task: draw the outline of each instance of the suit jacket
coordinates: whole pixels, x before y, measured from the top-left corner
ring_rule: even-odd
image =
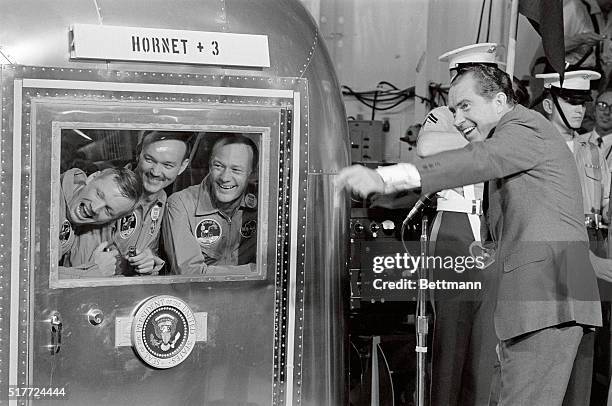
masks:
[[[497,242],[497,260],[500,268],[499,290],[495,318],[496,331],[500,339],[505,340],[526,333],[568,322],[591,326],[601,326],[601,314],[596,279],[588,257],[588,238],[585,229],[580,186],[576,164],[571,152],[560,135],[542,115],[518,105],[503,116],[490,136],[484,142],[474,142],[459,150],[444,152],[415,162],[420,174],[423,194],[488,180],[488,207],[486,218],[492,239]]]

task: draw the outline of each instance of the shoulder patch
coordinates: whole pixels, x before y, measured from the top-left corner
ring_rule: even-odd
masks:
[[[131,236],[138,225],[138,220],[134,211],[132,213],[123,217],[120,221],[119,234],[122,239],[126,239]]]
[[[423,123],[421,131],[424,132],[452,132],[457,131],[454,125],[454,117],[450,110],[446,107],[437,107],[428,113]]]
[[[246,238],[250,238],[254,235],[256,234],[257,228],[257,221],[255,220],[250,220],[243,224],[240,230],[240,233],[242,237]]]
[[[428,114],[423,124],[423,125],[429,121],[430,122],[434,124],[435,124],[438,122],[438,118],[432,113],[431,113]]]
[[[248,193],[247,195],[246,193],[244,200],[246,207],[250,208],[252,209],[257,207],[257,197],[252,193]]]
[[[61,225],[60,230],[59,237],[60,245],[63,249],[64,248],[68,245],[73,233],[72,227],[70,222],[66,218]]]

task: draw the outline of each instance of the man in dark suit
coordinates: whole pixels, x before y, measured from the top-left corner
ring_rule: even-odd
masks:
[[[485,269],[447,270],[442,267],[432,266],[431,279],[451,281],[478,281],[483,288],[472,291],[460,291],[452,289],[429,291],[433,306],[432,314],[431,345],[430,401],[432,405],[457,406],[480,406],[488,403],[496,356],[495,348],[497,341],[493,325],[496,273],[492,267]],[[460,260],[471,256],[470,246],[481,243],[481,226],[483,183],[437,192],[436,211],[429,233],[431,242],[429,252],[438,257],[455,257]],[[419,133],[417,144],[417,155],[423,157],[446,151],[464,147],[468,142],[482,141],[486,135],[481,134],[476,130],[470,132],[468,140],[454,125],[454,118],[447,106],[440,106],[432,110],[427,116]],[[478,64],[487,64],[497,66],[496,55],[497,45],[493,43],[479,43],[452,50],[440,56],[438,60],[449,63],[450,80],[462,67]]]
[[[338,175],[337,184],[363,196],[421,187],[423,194],[487,180],[485,198],[486,217],[492,238],[497,244],[497,260],[501,269],[495,318],[501,383],[492,400],[501,405],[561,405],[583,331],[601,325],[601,314],[595,275],[588,255],[588,240],[584,226],[577,169],[570,151],[551,124],[541,115],[514,103],[511,78],[494,66],[471,66],[461,69],[451,84],[449,106],[455,117],[455,125],[466,135],[475,130],[488,135],[484,141],[471,143],[462,149],[440,153],[417,161],[413,164],[405,163],[373,170],[358,166],[346,168]]]

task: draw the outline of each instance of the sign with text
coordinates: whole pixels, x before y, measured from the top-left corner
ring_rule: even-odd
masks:
[[[71,58],[175,63],[253,67],[270,67],[268,40],[266,35],[243,34],[162,29],[81,24],[73,24],[71,28]]]

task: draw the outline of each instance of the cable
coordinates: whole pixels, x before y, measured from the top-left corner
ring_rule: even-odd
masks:
[[[372,94],[376,92],[388,93],[392,94],[397,92],[399,93],[404,92],[409,89],[401,90],[391,83],[387,81],[380,81],[377,85],[375,90],[370,91],[358,92],[364,94],[369,93],[367,94]],[[384,85],[388,86],[392,89],[390,90],[381,90]],[[342,86],[349,89],[351,89],[347,86]]]
[[[385,84],[389,86],[395,90],[400,90],[397,87],[389,82],[385,81],[381,81],[379,82],[377,87],[381,85],[384,85]]]
[[[412,256],[409,251],[404,238],[404,235],[406,231],[406,227],[408,226],[409,221],[407,221],[408,219],[407,217],[402,223],[400,231],[400,238],[405,252],[410,256]]]
[[[448,94],[448,90],[442,87],[442,83],[430,83],[429,88],[430,97],[433,102],[431,106],[433,108],[437,107],[441,105],[446,105],[447,101],[445,95]]]
[[[376,102],[378,95],[379,92],[377,90],[374,95],[374,99],[372,104],[372,108],[371,121],[373,121],[375,120],[376,108]]]
[[[343,95],[355,97],[359,101],[374,111],[383,111],[391,109],[412,98],[417,98],[422,102],[428,103],[429,106],[437,105],[434,100],[415,94],[415,88],[411,87],[401,90],[389,82],[381,81],[378,86],[386,85],[392,88],[391,90],[377,90],[357,92],[352,89],[348,86],[342,84]]]
[[[414,88],[410,88],[403,90],[394,91],[389,90],[383,91],[378,90],[374,91],[356,92],[349,87],[345,85],[341,87],[347,89],[350,95],[363,99],[367,101],[374,101],[374,98],[368,97],[370,95],[379,94],[376,98],[377,102],[393,101],[397,99],[406,95],[410,96],[414,90]]]
[[[379,111],[384,111],[389,110],[396,107],[404,102],[410,98],[406,97],[398,101],[394,104],[390,106],[384,107],[377,107],[376,110]]]
[[[442,103],[439,105],[447,105],[447,101],[445,95],[444,97],[444,93],[440,93],[438,94],[441,99]]]

